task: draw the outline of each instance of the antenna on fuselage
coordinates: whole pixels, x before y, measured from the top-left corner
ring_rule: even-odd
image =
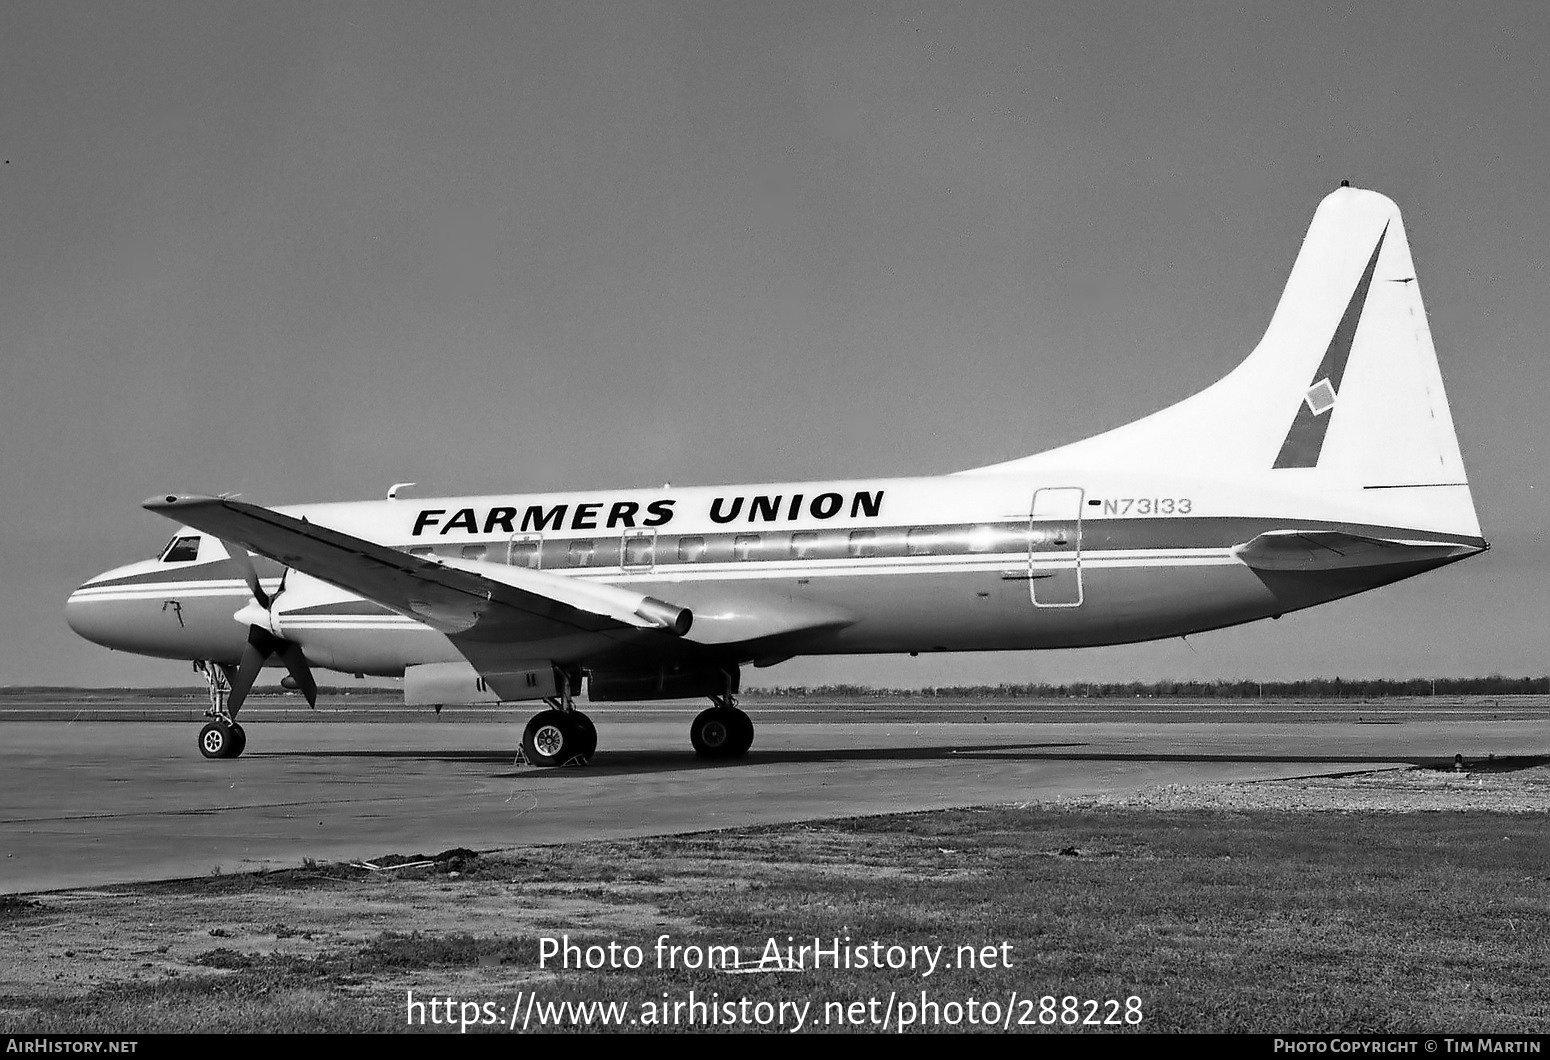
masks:
[[[416,485],[418,483],[412,482],[400,482],[392,485],[387,494],[387,499],[396,500],[400,489]]]

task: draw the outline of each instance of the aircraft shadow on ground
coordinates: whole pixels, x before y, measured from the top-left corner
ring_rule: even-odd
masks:
[[[1350,766],[1353,772],[1382,763],[1402,763],[1419,769],[1454,770],[1454,756],[1396,753],[1334,754],[1250,753],[1238,751],[1173,753],[1081,750],[1086,744],[1071,742],[1023,744],[942,744],[911,747],[839,747],[822,749],[756,750],[736,760],[705,760],[688,749],[604,750],[582,769],[541,769],[522,765],[500,777],[541,775],[614,775],[682,770],[754,768],[767,765],[970,760],[985,762],[1065,762],[1151,764],[1214,764]],[[273,753],[275,757],[293,758],[350,759],[513,764],[515,749],[453,750],[348,749],[344,750],[309,750]],[[1512,772],[1550,764],[1550,756],[1495,756],[1464,759],[1462,767],[1471,772]]]
[[[1041,749],[1082,747],[1080,742],[1012,745],[1001,744],[904,747],[852,747],[811,750],[751,751],[746,757],[730,760],[705,760],[690,749],[603,750],[580,772],[589,773],[651,772],[668,770],[745,768],[762,765],[836,762],[945,760],[995,752],[1021,753]],[[405,761],[488,762],[512,765],[516,748],[491,750],[328,749],[249,753],[250,758],[380,759]],[[520,766],[521,774],[502,775],[563,774],[571,770]]]

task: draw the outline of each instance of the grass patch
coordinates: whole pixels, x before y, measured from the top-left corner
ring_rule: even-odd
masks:
[[[372,902],[399,901],[410,925],[418,908],[481,898],[528,913],[549,908],[575,945],[635,944],[647,957],[642,970],[539,970],[539,935],[531,920],[487,933],[387,932],[304,956],[223,944],[197,955],[197,970],[154,981],[109,983],[73,997],[11,997],[6,1006],[28,1009],[25,1017],[0,1016],[0,1031],[404,1030],[404,990],[506,1003],[517,990],[538,988],[547,999],[652,1001],[697,996],[812,999],[819,1019],[825,1002],[927,993],[941,1001],[1070,995],[1095,999],[1141,997],[1147,1030],[1542,1033],[1549,1029],[1550,853],[1544,815],[1453,813],[1395,814],[1061,810],[1035,807],[952,811],[542,849],[463,861],[467,874],[383,883],[384,873],[335,874],[337,866],[131,889],[174,906],[181,895],[249,887],[296,908],[260,921],[272,943],[310,932],[304,887],[371,888]],[[1008,947],[1012,967],[941,967],[934,973],[853,967],[759,977],[654,962],[655,939],[666,932],[677,946],[737,945],[747,960],[788,940],[938,946],[950,962],[960,945]],[[565,904],[588,904],[651,911],[629,931],[599,930]]]
[[[51,907],[41,901],[17,895],[0,895],[0,924],[38,916],[51,911]]]

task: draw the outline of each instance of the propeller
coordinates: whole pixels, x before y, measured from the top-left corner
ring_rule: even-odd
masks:
[[[304,695],[310,707],[315,707],[317,694],[316,682],[300,645],[279,635],[271,603],[284,591],[285,573],[273,598],[263,591],[247,548],[233,542],[222,541],[240,571],[254,599],[234,614],[235,619],[248,625],[248,636],[238,668],[229,678],[228,710],[235,715],[268,659],[275,655],[281,659],[297,687]]]

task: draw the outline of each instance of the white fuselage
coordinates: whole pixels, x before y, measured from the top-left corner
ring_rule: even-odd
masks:
[[[1473,552],[1474,538],[1415,526],[1386,526],[1360,505],[1250,482],[1084,472],[1061,475],[956,475],[939,477],[396,500],[292,506],[277,511],[451,565],[512,565],[624,587],[693,611],[695,625],[678,654],[734,664],[768,664],[794,655],[1032,649],[1113,644],[1168,637],[1265,618],[1408,576],[1446,560],[1272,575],[1246,565],[1236,549],[1268,531],[1335,529],[1451,544]],[[69,622],[84,636],[109,646],[156,656],[234,663],[242,651],[247,623],[233,618],[251,596],[220,540],[186,530],[199,543],[188,561],[150,561],[107,572],[82,585],[68,603]],[[300,644],[311,663],[346,672],[398,675],[410,666],[461,660],[457,647],[429,625],[293,571],[272,611],[274,633]],[[603,656],[552,659],[557,665],[628,666],[638,660],[628,647]],[[259,573],[267,593],[278,587],[281,567],[261,559]]]

